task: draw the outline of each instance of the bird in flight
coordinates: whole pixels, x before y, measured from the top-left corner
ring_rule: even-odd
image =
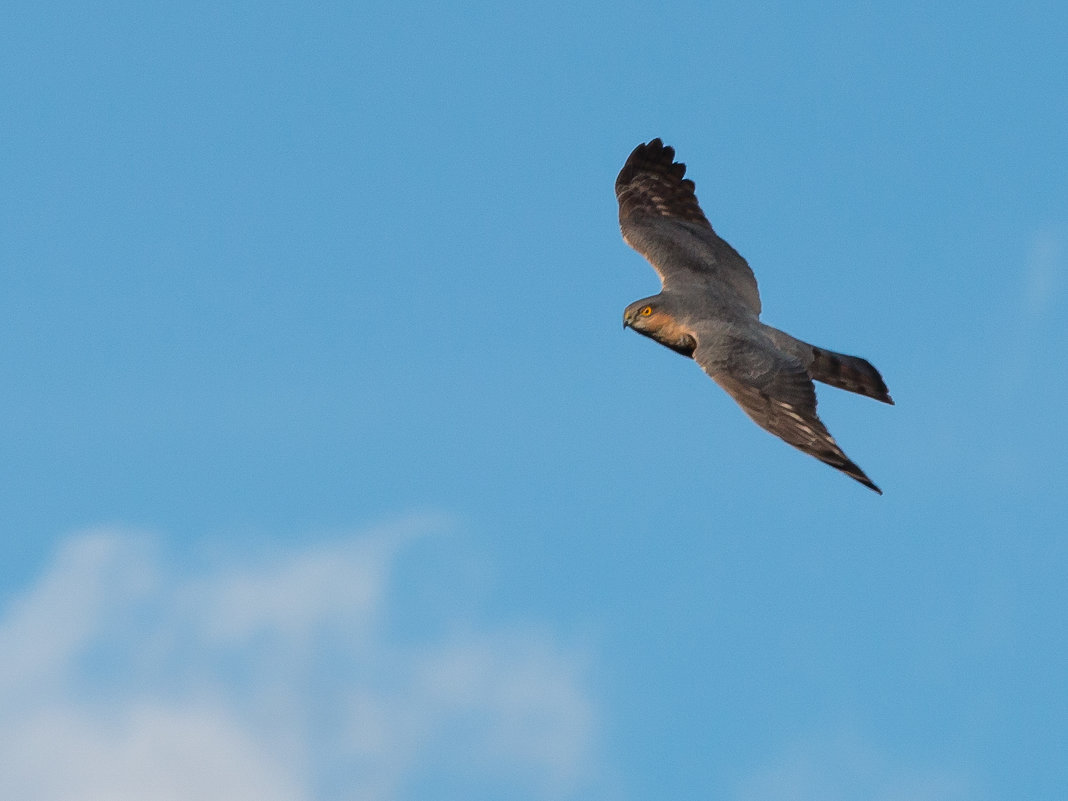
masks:
[[[675,150],[656,139],[634,148],[614,183],[623,240],[649,261],[661,279],[661,293],[631,303],[625,310],[622,324],[697,362],[709,376],[727,392],[757,424],[789,444],[839,470],[881,495],[881,490],[842,451],[818,417],[813,379],[893,405],[881,375],[867,360],[810,345],[760,321],[761,305],[755,276],[745,259],[715,232],[698,204],[693,181],[684,178],[685,164],[674,162]]]

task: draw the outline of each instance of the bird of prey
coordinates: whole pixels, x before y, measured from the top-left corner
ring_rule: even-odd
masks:
[[[761,306],[756,279],[746,260],[716,234],[697,202],[694,182],[684,178],[685,164],[674,162],[675,151],[657,138],[634,149],[614,183],[623,240],[648,260],[661,278],[662,292],[630,304],[625,310],[622,324],[693,360],[742,407],[752,420],[787,443],[841,471],[880,494],[881,490],[845,455],[817,416],[813,379],[890,404],[894,403],[880,374],[868,361],[810,345],[760,321]]]

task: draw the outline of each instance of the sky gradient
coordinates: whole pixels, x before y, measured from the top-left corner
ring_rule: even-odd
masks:
[[[661,799],[1047,799],[1068,796],[1068,563],[1064,354],[1068,351],[1068,10],[1061,3],[794,7],[784,3],[550,4],[295,3],[71,4],[9,2],[0,13],[2,122],[0,484],[0,732],[0,795],[29,799]],[[761,431],[693,364],[619,326],[624,306],[658,290],[654,271],[619,238],[612,181],[633,146],[658,136],[676,148],[712,224],[754,267],[767,322],[817,345],[869,358],[885,376],[894,408],[819,385],[820,415],[845,451],[886,492],[882,498]]]

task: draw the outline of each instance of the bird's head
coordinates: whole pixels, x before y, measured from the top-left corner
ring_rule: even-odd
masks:
[[[641,333],[648,334],[659,329],[664,322],[664,311],[658,297],[650,297],[632,303],[626,307],[623,317],[623,328],[632,328]]]
[[[685,325],[681,324],[670,297],[663,294],[633,302],[625,309],[623,319],[624,328],[630,327],[642,335],[649,337],[685,356],[692,356],[696,346],[695,338]]]

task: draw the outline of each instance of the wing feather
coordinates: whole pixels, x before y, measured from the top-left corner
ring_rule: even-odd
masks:
[[[674,161],[675,151],[657,138],[634,149],[617,177],[615,189],[619,206],[619,219],[624,241],[647,259],[657,272],[665,289],[673,286],[698,285],[713,286],[737,296],[757,315],[760,311],[760,300],[756,279],[746,260],[715,232],[701,209],[696,196],[694,181],[685,178],[685,165]]]
[[[733,338],[712,347],[699,344],[693,357],[712,379],[724,389],[758,425],[798,449],[841,471],[878,493],[883,493],[853,461],[846,456],[817,415],[817,401],[812,380],[799,361],[752,341]]]

